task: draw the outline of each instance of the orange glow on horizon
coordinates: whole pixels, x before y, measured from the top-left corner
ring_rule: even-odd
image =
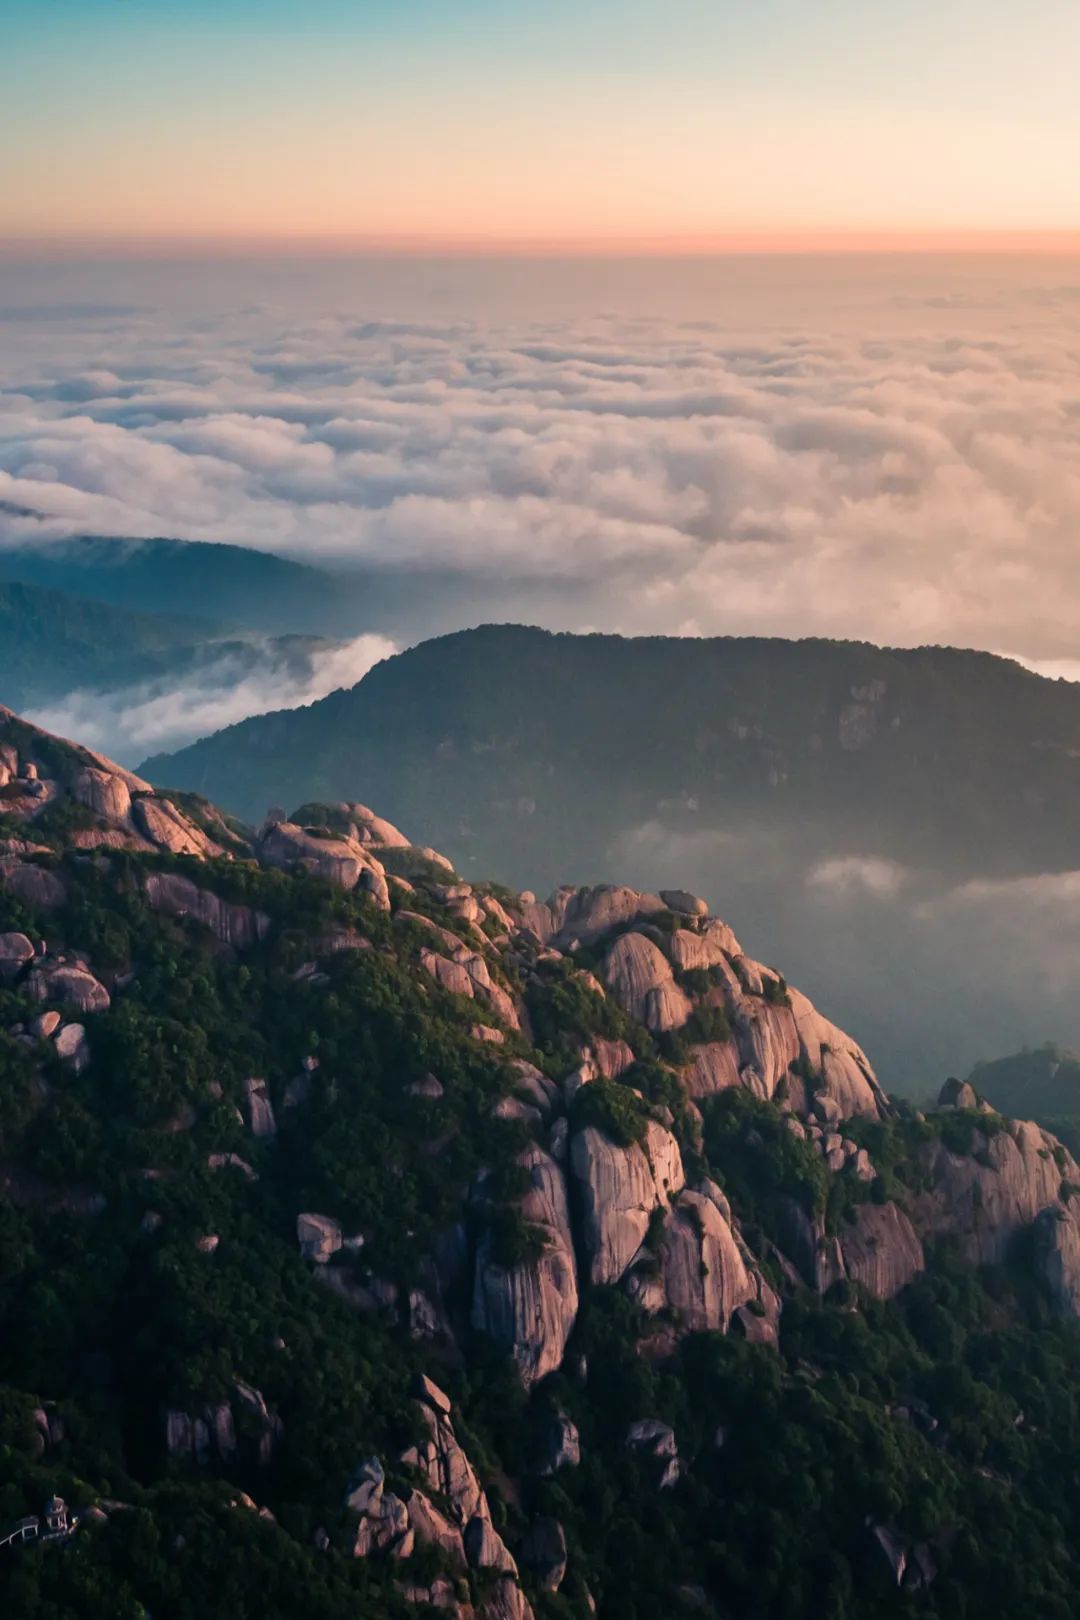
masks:
[[[250,257],[319,258],[379,256],[426,257],[710,257],[764,255],[887,254],[989,254],[1015,256],[1080,256],[1080,230],[940,229],[792,229],[768,231],[748,230],[689,235],[637,234],[515,237],[493,234],[456,236],[235,233],[150,233],[135,235],[47,233],[0,237],[0,261],[78,255],[92,258],[135,257]]]

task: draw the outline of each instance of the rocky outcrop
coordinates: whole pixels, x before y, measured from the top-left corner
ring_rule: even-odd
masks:
[[[67,901],[67,888],[59,874],[47,868],[12,857],[1,857],[0,862],[0,887],[30,907],[43,910],[53,910],[63,907]]]
[[[560,1366],[578,1308],[577,1273],[564,1174],[555,1160],[534,1144],[518,1157],[517,1163],[529,1178],[528,1189],[515,1207],[519,1218],[525,1223],[537,1253],[508,1268],[498,1264],[489,1232],[481,1239],[477,1254],[471,1323],[510,1353],[527,1387]]]
[[[560,890],[548,906],[554,931],[540,936],[561,948],[572,941],[582,944],[590,944],[618,927],[665,910],[665,905],[659,896],[641,893],[625,886],[601,885],[593,887]]]
[[[269,1407],[261,1391],[248,1383],[236,1381],[233,1401],[207,1405],[191,1410],[171,1408],[164,1413],[164,1442],[170,1457],[206,1466],[215,1462],[227,1465],[240,1451],[262,1466],[269,1463],[284,1431],[280,1418]],[[239,1442],[235,1413],[238,1409],[245,1415],[240,1429],[247,1439]]]
[[[671,935],[670,948],[671,958],[675,966],[683,970],[706,970],[716,967],[742,955],[741,947],[732,930],[719,919],[708,919],[702,928],[692,930],[686,927],[679,928]]]
[[[21,973],[27,964],[35,958],[35,948],[33,942],[24,934],[20,932],[0,933],[0,982],[10,983]]]
[[[521,1026],[517,1011],[509,994],[493,980],[483,956],[478,953],[458,948],[452,959],[428,948],[420,952],[420,964],[441,987],[452,993],[464,996],[470,999],[479,998],[487,1002],[500,1020],[516,1030]]]
[[[107,990],[86,967],[60,959],[45,959],[33,967],[26,981],[26,993],[33,1000],[39,1002],[49,1001],[71,1006],[82,1014],[106,1012],[111,1003]]]
[[[916,1225],[923,1234],[952,1239],[968,1262],[978,1264],[997,1263],[1005,1258],[1017,1234],[1029,1226],[1043,1210],[1059,1210],[1062,1179],[1080,1185],[1080,1171],[1058,1140],[1031,1122],[1009,1121],[989,1128],[989,1135],[976,1131],[974,1152],[964,1156],[951,1152],[937,1139],[924,1150],[923,1165],[930,1187],[911,1200]]]
[[[365,1458],[350,1483],[345,1504],[358,1518],[350,1551],[359,1558],[378,1550],[406,1563],[421,1544],[435,1547],[450,1572],[467,1568],[488,1572],[483,1603],[477,1614],[491,1620],[532,1620],[532,1610],[519,1587],[517,1564],[493,1524],[490,1505],[474,1469],[454,1432],[451,1403],[443,1391],[428,1378],[422,1379],[416,1408],[426,1438],[403,1453],[398,1462],[422,1474],[426,1488],[412,1489],[404,1499],[385,1489],[385,1472],[378,1457]],[[443,1576],[423,1587],[411,1581],[405,1568],[398,1586],[411,1601],[449,1608],[461,1620],[470,1612],[457,1602],[453,1588]]]
[[[245,1091],[247,1118],[250,1130],[255,1137],[262,1139],[273,1138],[277,1131],[276,1119],[265,1081],[261,1078],[251,1077],[245,1082]]]
[[[198,886],[184,874],[154,872],[147,875],[143,886],[150,908],[181,919],[190,919],[209,929],[220,941],[240,950],[249,949],[268,935],[271,924],[268,915],[247,906],[225,902],[212,892]]]
[[[644,1251],[628,1277],[630,1291],[647,1310],[672,1309],[681,1328],[687,1331],[726,1331],[733,1316],[744,1307],[763,1325],[759,1337],[769,1336],[779,1316],[779,1302],[762,1277],[745,1244],[737,1234],[727,1200],[715,1183],[706,1182],[697,1190],[684,1189],[669,1210],[651,1252]]]
[[[1070,1207],[1052,1207],[1041,1212],[1036,1221],[1034,1250],[1036,1267],[1062,1316],[1080,1317],[1080,1225],[1069,1201]]]
[[[389,911],[389,892],[383,866],[358,839],[308,830],[293,823],[277,822],[265,827],[257,845],[258,858],[266,865],[285,869],[300,868],[324,879],[347,891],[359,889],[367,892],[380,909]]]
[[[633,1423],[627,1431],[626,1444],[628,1448],[644,1453],[662,1464],[657,1482],[657,1488],[661,1490],[670,1488],[678,1482],[681,1472],[676,1437],[672,1428],[658,1419],[644,1419]]]
[[[610,949],[604,962],[604,979],[624,1010],[652,1031],[660,1032],[681,1027],[690,1015],[692,1002],[676,983],[671,965],[656,945],[642,933],[630,932],[619,936]]]
[[[207,836],[197,824],[184,815],[167,799],[144,795],[134,799],[132,810],[133,819],[137,828],[153,846],[172,854],[189,855],[204,859],[223,854],[222,849]]]
[[[98,816],[109,821],[126,823],[130,815],[132,802],[131,793],[126,781],[118,773],[89,766],[77,773],[71,784],[72,797]]]
[[[680,1150],[673,1135],[654,1120],[646,1123],[643,1142],[620,1147],[592,1125],[573,1135],[569,1159],[577,1183],[582,1210],[582,1239],[588,1260],[590,1280],[595,1284],[615,1283],[624,1275],[646,1236],[653,1210],[667,1207],[669,1200],[681,1192],[685,1179]]]
[[[325,1264],[342,1246],[342,1229],[340,1223],[332,1218],[321,1214],[308,1212],[297,1215],[296,1229],[302,1257],[318,1264]]]
[[[839,1246],[845,1274],[877,1298],[888,1299],[898,1293],[918,1274],[925,1269],[923,1246],[908,1216],[893,1202],[878,1204],[868,1202],[856,1206],[852,1221],[844,1225],[839,1235]]]

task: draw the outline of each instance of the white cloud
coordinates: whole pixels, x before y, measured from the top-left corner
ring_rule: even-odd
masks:
[[[131,763],[152,752],[171,750],[256,713],[301,707],[360,680],[375,664],[398,651],[394,643],[379,635],[365,634],[345,644],[320,648],[304,661],[275,643],[267,643],[254,657],[208,651],[204,662],[178,676],[161,677],[132,687],[103,691],[86,689],[27,714],[34,723]]]
[[[890,858],[857,856],[853,855],[826,859],[815,865],[807,875],[808,886],[846,896],[861,893],[881,898],[891,898],[897,895],[907,880],[908,875],[903,866]]]
[[[809,293],[788,281],[757,289],[752,268],[717,277],[717,294],[679,292],[639,291],[637,317],[573,313],[573,300],[542,293],[540,269],[518,278],[515,312],[445,309],[406,309],[407,292],[384,284],[372,309],[321,303],[316,277],[291,308],[146,309],[102,317],[88,298],[10,322],[0,368],[0,501],[49,513],[47,525],[5,520],[15,537],[86,530],[226,540],[344,565],[456,573],[488,593],[503,578],[520,582],[518,617],[530,618],[529,581],[563,590],[543,598],[546,621],[646,632],[825,634],[898,642],[944,641],[1013,649],[1028,661],[1070,658],[1080,627],[1080,388],[1080,306],[1069,284],[960,272],[944,262],[914,286],[873,273],[858,287],[815,268]]]

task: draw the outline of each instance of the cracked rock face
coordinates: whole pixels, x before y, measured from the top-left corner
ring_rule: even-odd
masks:
[[[954,1155],[938,1140],[927,1147],[925,1161],[931,1187],[911,1201],[916,1222],[923,1234],[955,1238],[965,1259],[976,1265],[1002,1261],[1018,1231],[1028,1227],[1043,1210],[1060,1208],[1061,1181],[1080,1182],[1080,1171],[1056,1139],[1037,1125],[1022,1121],[1008,1121],[985,1141],[977,1156]]]
[[[656,1282],[664,1304],[676,1311],[681,1328],[687,1331],[726,1331],[733,1315],[742,1306],[761,1303],[768,1297],[768,1309],[778,1316],[779,1307],[744,1246],[737,1240],[726,1201],[720,1193],[719,1202],[702,1192],[683,1189],[665,1217],[655,1252]],[[636,1269],[630,1276],[632,1292],[637,1275]]]
[[[529,1187],[516,1209],[542,1246],[538,1254],[506,1269],[495,1262],[490,1235],[484,1235],[478,1248],[472,1306],[472,1324],[510,1352],[525,1384],[530,1385],[559,1367],[578,1309],[577,1272],[564,1173],[556,1161],[534,1144],[517,1159],[529,1178]]]
[[[190,918],[206,927],[222,942],[241,950],[249,948],[266,936],[270,928],[270,919],[266,914],[243,905],[224,902],[211,891],[201,888],[182,873],[149,873],[145,880],[144,889],[149,905],[154,909],[178,918]]]
[[[671,964],[653,941],[642,934],[632,932],[620,936],[610,948],[604,963],[604,980],[625,1011],[652,1031],[657,1032],[679,1028],[685,1023],[692,1010],[691,1000],[676,983]]]
[[[647,1234],[652,1213],[681,1191],[685,1178],[680,1151],[674,1136],[656,1121],[648,1121],[642,1145],[617,1146],[592,1125],[576,1133],[571,1142],[570,1163],[578,1186],[583,1211],[582,1236],[589,1263],[590,1280],[596,1284],[616,1282],[624,1275]]]
[[[389,910],[389,891],[383,866],[359,840],[348,836],[318,836],[294,823],[278,822],[265,828],[258,845],[259,858],[266,865],[288,869],[298,865],[349,892],[360,887],[368,892],[380,909]]]

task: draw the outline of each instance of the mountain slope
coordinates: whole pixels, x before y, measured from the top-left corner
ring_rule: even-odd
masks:
[[[861,644],[557,635],[513,626],[493,626],[420,645],[375,667],[359,685],[294,713],[261,716],[140,768],[154,780],[199,790],[249,818],[305,798],[374,800],[405,825],[421,826],[462,870],[545,887],[563,879],[626,881],[650,888],[688,884],[720,900],[725,915],[865,1034],[893,1082],[922,1096],[928,1073],[969,1066],[984,1052],[1047,1039],[1080,1044],[1080,1009],[1062,967],[1075,929],[1066,887],[1047,875],[1080,867],[1080,686],[1038,678],[1006,659],[949,649],[885,650]],[[883,979],[896,988],[891,1006],[878,993]],[[817,945],[824,930],[834,943],[827,955]]]
[[[659,818],[674,829],[799,821],[805,840],[843,852],[867,844],[898,859],[978,873],[1045,870],[1080,859],[1075,803],[1080,795],[1080,688],[1043,679],[992,655],[938,648],[888,650],[855,643],[558,635],[516,626],[491,626],[426,642],[377,667],[356,687],[292,714],[257,717],[167,759],[146,762],[153,775],[213,794],[250,817],[272,802],[296,803],[313,784],[325,799],[345,798],[362,786],[396,815],[422,821],[465,863],[482,856],[509,879],[523,879],[530,858],[548,883],[560,876],[557,860],[601,859],[626,830]]]
[[[646,1616],[870,1617],[1073,1614],[1080,1602],[1077,1374],[1080,1370],[1080,1166],[1038,1127],[1004,1119],[953,1084],[924,1116],[886,1096],[865,1053],[689,894],[604,887],[559,889],[548,899],[456,879],[446,861],[361,804],[307,804],[300,819],[244,829],[203,801],[155,793],[136,777],[7,713],[0,714],[0,1514],[14,1524],[58,1491],[81,1518],[62,1558],[32,1544],[0,1548],[0,1599],[13,1614],[226,1618],[444,1615],[453,1620],[646,1620]]]
[[[117,607],[140,612],[202,616],[210,604],[214,616],[237,626],[273,633],[340,634],[366,628],[362,587],[355,588],[323,571],[246,547],[165,539],[124,539],[88,536],[70,540],[0,548],[0,579],[67,591]]]
[[[0,665],[4,699],[18,709],[47,701],[82,685],[109,686],[124,685],[170,669],[178,656],[189,655],[198,644],[222,635],[220,628],[208,620],[137,612],[78,597],[65,592],[20,583],[0,584]]]

